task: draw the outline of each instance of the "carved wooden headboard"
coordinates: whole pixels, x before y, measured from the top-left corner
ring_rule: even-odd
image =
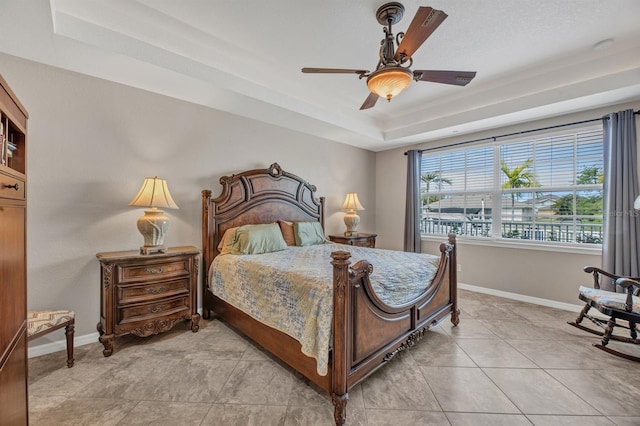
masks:
[[[319,221],[324,229],[324,197],[315,198],[316,187],[295,175],[284,171],[276,162],[268,168],[251,170],[229,176],[220,177],[223,192],[216,198],[211,199],[211,190],[202,190],[202,242],[205,283],[207,278],[206,274],[211,263],[218,253],[217,246],[225,231],[230,228],[246,224],[274,223],[278,220],[295,221]]]

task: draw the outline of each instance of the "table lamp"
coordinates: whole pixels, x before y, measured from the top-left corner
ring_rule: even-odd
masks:
[[[131,206],[152,208],[145,211],[144,215],[138,219],[137,224],[138,229],[144,238],[144,245],[140,247],[140,253],[145,255],[157,252],[162,253],[166,253],[166,248],[164,245],[164,237],[169,227],[169,219],[160,208],[164,208],[179,209],[171,196],[166,181],[157,177],[146,177],[139,192],[136,196],[129,204]]]
[[[356,193],[348,193],[344,202],[342,206],[342,210],[348,210],[344,217],[344,222],[346,226],[347,230],[344,234],[346,236],[353,236],[357,235],[357,229],[360,222],[360,218],[356,212],[358,210],[364,210],[364,207],[359,203],[358,197]]]

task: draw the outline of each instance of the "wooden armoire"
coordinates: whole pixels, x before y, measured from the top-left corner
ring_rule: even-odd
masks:
[[[27,353],[26,317],[27,309],[26,270],[26,183],[27,112],[0,74],[0,426],[11,425],[11,426],[28,424]]]

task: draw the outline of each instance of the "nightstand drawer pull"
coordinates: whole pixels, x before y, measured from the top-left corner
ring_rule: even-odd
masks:
[[[156,305],[148,308],[148,311],[151,313],[156,313],[164,310],[166,306],[162,305]]]
[[[166,287],[162,286],[163,287],[153,288],[148,288],[147,291],[148,294],[158,294],[162,293],[166,291]]]
[[[147,268],[147,272],[151,274],[160,274],[165,272],[165,268],[164,267],[161,267],[157,268]]]
[[[12,185],[4,184],[3,185],[4,187],[8,189],[13,189],[17,191],[20,189],[18,188],[20,188],[18,183],[16,183]]]

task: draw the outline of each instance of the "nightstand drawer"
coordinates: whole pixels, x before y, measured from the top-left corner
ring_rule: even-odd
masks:
[[[150,303],[139,304],[125,307],[118,307],[117,312],[118,324],[133,322],[141,320],[146,321],[154,317],[163,317],[167,315],[189,310],[189,302],[188,297],[177,297],[179,298],[166,299],[154,301]]]
[[[25,200],[25,181],[3,173],[0,173],[0,198],[8,198],[21,200]]]
[[[372,245],[371,240],[369,239],[363,238],[359,238],[361,239],[355,239],[351,241],[350,240],[347,244],[355,246],[366,247],[371,247]]]
[[[139,302],[143,302],[180,295],[185,295],[189,293],[190,289],[190,282],[189,277],[177,280],[173,280],[165,282],[155,282],[146,284],[128,285],[118,285],[118,295],[117,299],[120,305],[124,305]]]
[[[126,283],[148,281],[157,281],[166,278],[174,277],[182,275],[189,276],[189,260],[186,258],[169,262],[165,262],[154,264],[152,263],[144,265],[127,265],[118,267],[119,277],[119,283]]]
[[[363,233],[359,233],[351,236],[337,235],[329,235],[329,239],[333,242],[343,244],[355,246],[375,248],[377,234]]]

